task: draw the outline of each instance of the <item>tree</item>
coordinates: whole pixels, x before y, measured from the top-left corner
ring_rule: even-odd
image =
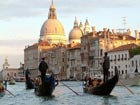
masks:
[[[140,47],[135,47],[129,50],[130,56],[131,57],[135,56],[136,55],[140,54]]]

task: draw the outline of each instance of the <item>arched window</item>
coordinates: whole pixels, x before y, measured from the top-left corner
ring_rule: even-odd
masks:
[[[120,53],[118,56],[118,61],[120,61]]]
[[[124,74],[124,71],[122,69],[122,74]]]
[[[8,76],[10,76],[8,72],[7,75]]]
[[[127,70],[125,70],[125,74],[127,74]]]
[[[125,60],[127,60],[127,54],[125,54]]]
[[[103,56],[103,50],[101,48],[100,52],[100,56]]]
[[[137,59],[136,61],[136,65],[135,66],[139,65],[137,63]]]
[[[122,55],[122,61],[124,58],[123,53]]]
[[[16,73],[14,73],[15,78],[16,77]]]
[[[124,66],[127,68],[127,65]]]
[[[132,59],[132,67],[134,67],[134,61]]]

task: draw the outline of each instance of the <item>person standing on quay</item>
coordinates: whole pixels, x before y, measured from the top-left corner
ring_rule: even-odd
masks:
[[[41,76],[42,84],[44,82],[46,73],[48,68],[48,64],[45,62],[45,58],[42,58],[42,60],[39,65],[39,70],[41,74]]]
[[[110,60],[107,52],[105,52],[104,55],[103,65],[103,69],[104,81],[105,83],[108,79],[109,72],[110,64]]]

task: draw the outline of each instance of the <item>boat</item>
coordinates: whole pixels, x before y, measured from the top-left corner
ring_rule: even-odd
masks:
[[[14,77],[14,80],[17,82],[25,82],[25,77]]]
[[[26,87],[26,89],[34,89],[34,83],[32,79],[29,79],[25,81]]]
[[[5,89],[3,85],[2,81],[0,81],[0,96],[3,96],[5,93]]]
[[[31,78],[31,74],[28,69],[27,69],[25,73],[25,81],[26,79],[25,83],[26,89],[34,89],[34,83],[32,79]]]
[[[54,91],[56,86],[58,85],[58,81],[53,78],[53,83],[50,78],[51,78],[51,75],[46,75],[45,80],[42,84],[41,82],[41,78],[39,75],[36,80],[37,80],[35,83],[35,90],[34,91],[37,96],[52,96],[53,91]]]
[[[29,79],[25,81],[26,90],[27,89],[34,89],[34,83],[32,79]]]
[[[122,81],[120,82],[118,82],[117,85],[119,86],[123,85],[120,83],[122,82],[124,85],[131,86],[139,86],[140,84],[140,75],[137,73],[133,73],[126,75],[122,76],[118,76],[120,77],[119,80],[120,81]]]
[[[5,95],[5,91],[4,89],[1,93],[0,91],[0,97],[4,96]]]
[[[14,79],[10,79],[12,80],[9,80],[9,85],[15,85],[16,83]]]
[[[110,79],[104,83],[101,84],[96,86],[87,86],[83,87],[83,91],[86,93],[89,93],[95,95],[110,95],[110,94],[117,83],[119,79],[118,71],[116,67],[115,72],[115,76],[114,76]]]

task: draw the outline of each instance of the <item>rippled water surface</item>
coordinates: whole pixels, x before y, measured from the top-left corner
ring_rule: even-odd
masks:
[[[25,88],[25,84],[23,83],[16,83],[16,85],[8,85],[8,89],[13,95],[12,95],[8,92],[2,97],[0,97],[0,105],[140,105],[140,87],[127,87],[130,88],[134,93],[135,94],[130,93],[125,87],[117,86],[115,87],[110,96],[99,96],[87,94],[83,93],[82,87],[82,83],[80,82],[63,82],[66,84],[71,88],[77,92],[79,94],[80,94],[79,96],[74,93],[60,82],[60,83],[56,88],[54,92],[52,97],[39,97],[34,94],[34,90],[26,90]],[[13,94],[14,95],[16,96],[14,98]]]

